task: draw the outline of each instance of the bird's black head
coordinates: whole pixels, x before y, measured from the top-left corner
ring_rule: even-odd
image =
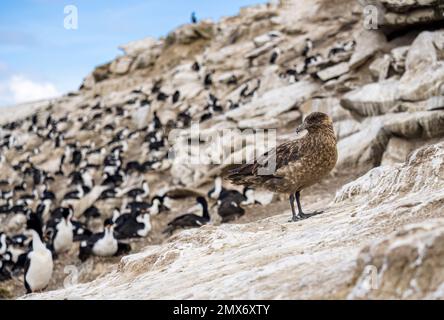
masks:
[[[42,239],[42,225],[43,225],[41,220],[36,214],[32,213],[28,215],[27,225],[27,229],[36,231],[40,236]]]
[[[68,208],[68,209],[62,211],[62,215],[64,219],[68,219],[70,216],[72,212],[72,208]]]
[[[108,220],[107,218],[104,222],[104,226],[105,228],[109,227],[108,228],[114,225],[114,223],[112,219],[110,217]]]

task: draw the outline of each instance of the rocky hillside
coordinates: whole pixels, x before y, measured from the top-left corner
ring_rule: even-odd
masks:
[[[68,174],[60,175],[60,159],[69,143],[79,150],[85,149],[86,163],[97,162],[98,166],[92,170],[92,189],[84,199],[74,203],[75,218],[85,222],[84,211],[94,204],[103,216],[87,222],[90,228],[98,229],[105,216],[112,216],[112,208],[123,206],[124,198],[98,199],[103,191],[103,158],[119,147],[124,168],[134,167],[119,187],[124,190],[137,186],[145,179],[149,182],[152,196],[166,194],[175,199],[170,213],[153,217],[153,229],[149,237],[132,243],[132,254],[122,258],[96,259],[88,264],[78,262],[76,247],[56,267],[56,274],[47,293],[31,295],[25,298],[208,299],[373,298],[444,298],[444,278],[441,242],[444,237],[444,99],[441,85],[444,80],[444,26],[439,1],[371,1],[379,10],[380,29],[367,30],[364,23],[367,1],[343,0],[289,0],[242,9],[238,16],[181,26],[162,39],[144,39],[121,46],[124,54],[107,64],[99,66],[86,78],[79,90],[61,98],[32,105],[25,114],[6,113],[0,123],[3,127],[0,135],[7,145],[3,147],[0,178],[14,185],[22,181],[22,167],[30,163],[45,176],[53,176],[49,186],[57,195],[56,206],[72,186]],[[313,111],[326,112],[333,118],[338,142],[339,161],[333,173],[322,183],[303,192],[302,201],[308,209],[326,209],[324,214],[296,223],[287,223],[290,212],[286,199],[258,190],[255,197],[263,203],[247,206],[243,218],[224,225],[213,211],[212,224],[200,228],[182,231],[169,238],[161,233],[166,224],[190,205],[197,194],[206,194],[225,165],[236,155],[251,156],[254,150],[252,133],[232,130],[229,139],[221,139],[216,149],[211,138],[228,129],[277,129],[277,141],[289,140],[303,117]],[[23,230],[23,218],[0,215],[2,229],[8,233]],[[64,287],[65,265],[78,267],[80,284]],[[192,140],[194,127],[199,123],[201,155],[185,147],[184,141]],[[14,297],[24,294],[18,279],[0,284]],[[49,116],[57,123],[54,136],[29,126],[44,126]],[[164,127],[161,137],[147,135],[157,116]],[[63,163],[62,170],[69,174],[77,169]],[[154,148],[153,144],[161,141],[164,145]]]
[[[334,201],[323,215],[295,224],[287,223],[288,212],[246,224],[214,226],[206,226],[197,231],[184,231],[161,246],[150,246],[140,253],[123,258],[114,271],[104,277],[93,282],[63,290],[35,296],[31,298],[82,299],[161,299],[313,299],[350,298],[354,299],[375,298],[442,298],[444,275],[442,265],[443,218],[442,213],[444,192],[442,188],[444,143],[417,150],[411,155],[406,163],[376,168],[357,180],[346,185],[339,190]],[[369,267],[375,268],[374,283],[368,283],[372,279]]]

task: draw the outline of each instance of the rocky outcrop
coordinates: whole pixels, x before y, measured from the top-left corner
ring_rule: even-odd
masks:
[[[364,6],[373,6],[378,9],[378,13],[382,16],[377,18],[380,22],[380,25],[386,27],[406,27],[419,24],[429,24],[434,22],[443,21],[443,6],[441,0],[412,0],[408,1],[396,0],[358,0]]]
[[[336,196],[335,202],[354,201],[359,198],[366,202],[366,206],[388,203],[394,199],[408,195],[412,196],[414,195],[421,196],[425,190],[438,190],[444,182],[442,178],[444,178],[443,166],[444,146],[442,142],[434,145],[422,148],[417,150],[410,155],[406,162],[394,166],[378,167],[369,171],[368,173],[355,181],[343,187]],[[429,195],[432,199],[436,195]],[[437,193],[436,197],[441,197]]]
[[[384,114],[394,109],[396,110],[403,101],[423,101],[442,94],[442,90],[441,86],[444,72],[443,61],[444,48],[443,43],[443,37],[444,33],[440,31],[434,32],[424,32],[418,35],[408,50],[404,46],[397,51],[393,50],[392,57],[385,58],[386,61],[391,61],[389,66],[385,65],[382,78],[386,78],[390,67],[398,70],[405,69],[405,71],[400,79],[395,77],[369,84],[348,93],[342,98],[342,105],[349,110],[356,113],[361,116],[370,116]]]
[[[431,143],[444,137],[444,113],[440,111],[433,112],[420,112],[412,113],[406,112],[393,114],[367,118],[361,122],[351,120],[341,121],[336,125],[338,134],[342,134],[345,136],[337,143],[340,150],[338,164],[339,168],[348,166],[369,168],[380,165],[386,153],[393,152],[393,144],[392,139],[402,138],[409,146],[403,151],[404,157],[401,152],[398,155],[403,163],[406,159],[407,154],[415,149],[411,147]],[[417,143],[418,139],[422,144]]]
[[[169,45],[176,44],[174,43],[187,45],[192,43],[200,39],[209,40],[213,37],[214,29],[214,24],[210,21],[202,21],[197,24],[185,25],[175,30],[168,35],[166,39],[166,44]]]
[[[341,106],[350,111],[351,114],[359,118],[369,118],[361,122],[362,128],[355,133],[357,124],[349,120],[342,126],[337,126],[343,131],[354,133],[344,138],[338,145],[343,146],[344,152],[340,153],[340,164],[347,165],[351,163],[362,165],[368,164],[375,165],[382,163],[393,163],[396,159],[403,160],[415,147],[419,146],[418,141],[424,144],[442,138],[444,134],[442,129],[444,113],[431,110],[440,110],[442,106],[441,72],[443,71],[442,31],[420,33],[409,47],[403,46],[392,50],[390,55],[384,55],[380,58],[375,59],[369,67],[379,81],[367,84],[357,88],[343,95],[341,99]],[[349,147],[357,141],[361,141],[359,148]],[[400,76],[394,75],[387,80],[388,75],[393,72],[400,74]]]
[[[396,233],[363,248],[358,257],[355,275],[356,280],[353,288],[347,298],[354,299],[443,299],[444,291],[444,266],[443,262],[444,256],[443,248],[444,244],[444,219],[437,219],[404,227]]]
[[[383,49],[387,41],[385,35],[382,33],[374,30],[370,31],[366,30],[362,30],[356,37],[356,49],[353,54],[350,60],[349,64],[351,68],[356,68],[361,66],[371,58],[379,51]]]
[[[364,117],[381,115],[387,113],[396,108],[400,102],[399,97],[400,94],[398,90],[399,82],[393,79],[383,81],[369,84],[363,86],[344,95],[341,101],[341,105],[346,109],[360,116]]]
[[[413,139],[399,138],[393,135],[390,139],[381,160],[381,165],[392,165],[404,162],[413,151],[425,145],[435,143],[439,141],[439,139],[421,139],[423,138]]]
[[[240,120],[255,117],[262,116],[266,119],[270,119],[288,111],[300,105],[320,87],[315,83],[306,81],[302,81],[286,87],[282,87],[274,90],[270,90],[261,96],[254,99],[249,103],[235,110],[228,112],[225,117]]]

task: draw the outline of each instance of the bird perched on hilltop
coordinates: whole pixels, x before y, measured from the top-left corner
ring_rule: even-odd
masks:
[[[323,212],[317,212],[310,214],[305,214],[302,210],[300,199],[300,192],[304,189],[317,183],[333,169],[337,161],[337,153],[336,138],[333,127],[333,122],[327,114],[315,112],[307,116],[303,123],[295,130],[299,133],[306,130],[307,134],[301,138],[286,142],[267,152],[249,164],[231,166],[225,172],[225,176],[234,184],[265,188],[274,192],[289,194],[289,199],[292,212],[292,221],[304,219]],[[298,214],[296,214],[294,203],[295,199],[298,207]]]
[[[197,17],[195,12],[192,12],[191,17],[191,22],[192,24],[196,24],[197,22]]]

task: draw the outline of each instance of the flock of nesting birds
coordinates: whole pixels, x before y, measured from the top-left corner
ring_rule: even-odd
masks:
[[[37,113],[23,121],[7,124],[2,128],[12,132],[3,136],[1,147],[2,155],[11,150],[23,151],[23,146],[16,144],[13,132],[23,128],[41,138],[41,142],[50,141],[53,148],[65,148],[60,158],[58,171],[52,174],[36,167],[32,161],[32,155],[38,154],[38,149],[32,150],[26,159],[11,166],[20,178],[20,182],[13,182],[8,180],[0,181],[0,197],[3,203],[0,207],[0,216],[12,216],[17,221],[24,221],[26,229],[23,233],[13,234],[0,233],[0,281],[5,281],[24,272],[24,283],[27,293],[43,290],[50,281],[54,266],[53,261],[60,258],[78,242],[78,257],[83,263],[92,255],[104,257],[120,255],[131,251],[131,244],[122,240],[147,237],[152,229],[151,218],[170,210],[168,194],[152,194],[148,182],[144,179],[138,187],[130,188],[123,187],[133,173],[140,174],[159,168],[167,154],[165,150],[167,143],[163,133],[163,124],[154,112],[153,118],[147,127],[137,132],[128,132],[122,130],[111,136],[107,146],[96,149],[76,143],[65,143],[62,132],[57,128],[68,119],[54,119],[50,114],[41,126]],[[226,190],[222,184],[222,179],[217,177],[213,188],[206,195],[217,203],[217,211],[222,218],[222,222],[228,222],[245,212],[241,205],[255,204],[253,190],[246,188],[243,193],[236,190]],[[185,213],[170,221],[163,233],[170,235],[178,228],[199,227],[210,222],[208,202],[205,197],[199,195],[196,199],[196,206]],[[90,194],[97,183],[97,173],[102,192],[97,196],[97,202],[104,202],[121,199],[123,208],[114,208],[111,217],[103,213],[94,204],[86,209],[78,219],[74,219],[74,205]],[[150,152],[157,155],[142,163],[125,159],[124,154],[128,147],[127,139],[134,136],[138,133],[145,133],[144,139]],[[70,188],[66,193],[57,195],[57,191],[50,188],[57,180],[69,184]],[[97,221],[103,220],[102,230],[95,233],[88,228],[92,220]],[[1,163],[8,161],[4,155]]]
[[[132,249],[128,239],[147,237],[152,229],[151,218],[171,210],[170,199],[166,193],[157,194],[152,192],[146,180],[141,181],[140,186],[125,188],[129,177],[134,174],[141,176],[150,171],[161,170],[168,153],[166,130],[173,128],[186,128],[194,117],[187,110],[178,114],[175,123],[163,124],[155,112],[146,127],[132,131],[127,128],[121,129],[110,122],[99,129],[108,134],[109,139],[99,147],[93,144],[81,144],[73,139],[65,139],[67,123],[74,120],[67,115],[58,118],[50,114],[44,119],[36,113],[25,119],[3,125],[0,146],[0,164],[9,163],[18,178],[0,181],[0,216],[12,216],[26,225],[25,232],[14,234],[0,233],[0,282],[23,274],[26,293],[41,291],[47,287],[52,277],[55,259],[61,259],[74,245],[78,245],[78,258],[84,262],[92,255],[106,257],[128,253]],[[308,132],[304,137],[284,143],[248,164],[229,167],[222,175],[233,183],[244,186],[243,191],[224,189],[221,176],[215,179],[213,188],[204,196],[196,197],[196,207],[170,221],[163,233],[170,235],[178,228],[200,227],[210,222],[208,200],[214,201],[223,224],[245,214],[244,206],[255,204],[254,188],[265,188],[271,191],[289,194],[293,222],[320,213],[306,214],[302,211],[300,200],[301,190],[316,183],[331,171],[337,160],[336,142],[331,119],[323,113],[312,113],[297,130]],[[39,168],[33,162],[33,158],[41,152],[38,146],[29,151],[15,139],[21,130],[39,139],[40,145],[47,144],[55,150],[63,149],[56,172],[48,172]],[[97,201],[104,202],[118,198],[122,200],[122,207],[113,209],[112,215],[102,212],[93,204],[74,219],[74,205],[90,194],[97,184],[103,187]],[[81,117],[75,120],[80,122],[80,131],[95,128],[105,114],[118,118],[128,117],[126,110],[121,106],[108,107],[99,103],[89,107],[93,113],[92,119]],[[142,139],[142,146],[148,156],[142,161],[125,158],[131,139]],[[225,111],[214,95],[209,94],[209,101],[199,121],[206,121],[216,113]],[[162,92],[160,82],[152,87],[152,99],[176,102],[181,98],[179,90],[170,96]],[[300,71],[288,70],[287,75],[301,74],[317,57],[308,55],[312,48],[312,41],[306,40],[305,67]],[[238,108],[242,98],[253,95],[257,88],[249,90],[247,85],[242,91],[239,103],[230,102],[229,109]],[[273,159],[276,163],[276,171],[266,175],[260,174],[260,168]],[[8,152],[21,155],[23,160],[10,164],[7,156]],[[90,221],[101,221],[101,230],[97,233],[89,229]],[[54,189],[58,182],[70,186],[64,194]],[[151,105],[147,96],[138,102],[140,108]],[[211,74],[206,74],[203,86],[210,87],[212,83]],[[269,63],[275,63],[277,57],[274,51]],[[197,62],[191,68],[197,72],[201,69]],[[298,214],[294,207],[295,199],[298,207]],[[335,50],[349,50],[344,46]],[[135,94],[141,94],[141,90],[134,90]]]

